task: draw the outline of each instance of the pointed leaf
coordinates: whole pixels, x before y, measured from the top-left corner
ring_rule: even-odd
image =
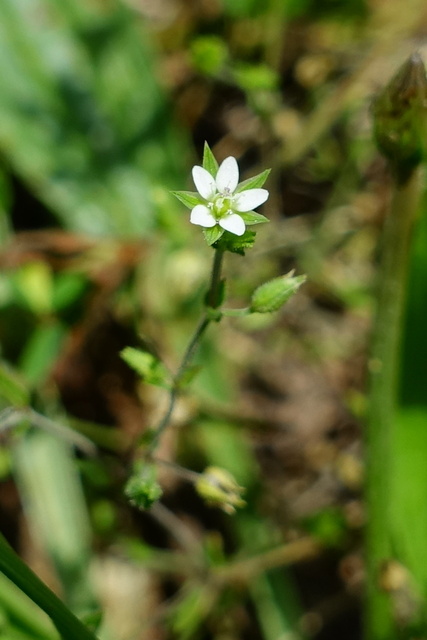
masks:
[[[171,193],[187,207],[192,208],[201,203],[201,199],[199,194],[195,192],[185,191],[172,191]]]
[[[170,388],[170,384],[168,382],[169,374],[164,366],[156,357],[149,353],[141,350],[130,347],[125,347],[120,354],[123,360],[143,378],[146,383],[165,388]]]
[[[249,211],[251,212],[243,212],[239,213],[240,217],[242,218],[246,225],[253,225],[261,223],[269,222],[269,219],[264,216],[263,215],[253,211]]]
[[[202,165],[204,169],[206,169],[211,175],[215,177],[218,171],[219,166],[217,161],[210,148],[207,142],[205,142],[204,148],[203,161]]]
[[[236,193],[238,193],[249,189],[262,187],[266,181],[272,169],[266,169],[261,173],[240,183],[236,189]]]

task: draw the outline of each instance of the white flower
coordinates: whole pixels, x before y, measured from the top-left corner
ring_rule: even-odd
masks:
[[[192,172],[194,182],[199,194],[207,202],[193,207],[190,218],[191,223],[207,228],[214,227],[217,223],[225,230],[239,236],[243,235],[245,231],[245,223],[239,213],[249,212],[263,203],[267,200],[269,193],[266,189],[258,188],[249,189],[236,193],[239,177],[239,171],[236,159],[231,156],[222,161],[215,178],[207,170],[200,166],[194,166]]]

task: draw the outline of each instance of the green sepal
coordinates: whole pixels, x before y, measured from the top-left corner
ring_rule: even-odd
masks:
[[[203,168],[209,172],[214,178],[218,171],[219,166],[217,161],[210,148],[207,142],[205,142],[204,147],[203,160],[202,164]]]
[[[253,294],[251,300],[250,311],[254,313],[268,313],[276,311],[284,305],[296,292],[306,279],[306,275],[293,277],[293,272],[286,275],[278,277],[271,280],[258,287]]]
[[[223,235],[225,231],[218,224],[213,227],[209,228],[204,228],[203,231],[204,236],[207,243],[210,246],[214,245]]]
[[[143,378],[144,382],[167,389],[171,388],[169,373],[162,363],[153,355],[145,351],[129,347],[127,347],[120,352],[121,358],[135,371]]]
[[[249,189],[258,188],[262,187],[266,181],[272,169],[266,169],[261,173],[246,180],[240,183],[236,188],[235,193],[238,193]]]
[[[148,509],[159,500],[163,493],[162,489],[157,481],[157,472],[156,468],[153,464],[143,463],[139,463],[136,467],[134,472],[126,484],[124,492],[127,497],[133,505],[143,510]]]
[[[247,226],[254,225],[262,223],[269,222],[269,219],[263,215],[254,211],[247,212],[243,212],[239,213],[240,216],[244,221]]]
[[[171,194],[175,196],[182,203],[189,208],[193,208],[197,205],[203,203],[201,196],[197,192],[183,191],[171,191]]]

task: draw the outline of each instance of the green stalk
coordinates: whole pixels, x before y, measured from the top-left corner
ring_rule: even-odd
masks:
[[[401,559],[396,557],[399,540],[394,540],[395,528],[392,514],[395,498],[392,474],[399,451],[399,442],[397,424],[398,389],[407,277],[410,256],[412,229],[420,205],[421,187],[420,166],[426,155],[424,140],[426,135],[427,80],[423,62],[418,54],[413,54],[399,70],[376,100],[374,107],[374,128],[377,145],[389,162],[395,184],[391,206],[383,234],[383,249],[376,315],[373,332],[368,422],[366,436],[366,455],[367,459],[366,490],[367,523],[366,534],[366,591],[365,640],[395,640],[398,635],[393,598],[393,585],[389,584],[388,571]]]
[[[382,264],[380,271],[380,285],[377,301],[377,312],[374,327],[370,373],[369,413],[366,437],[367,459],[366,494],[368,518],[366,536],[367,585],[366,640],[391,640],[396,637],[391,600],[389,595],[381,586],[381,571],[385,569],[387,561],[393,559],[391,504],[391,487],[390,476],[393,457],[396,453],[394,439],[394,424],[397,400],[399,366],[406,284],[413,224],[419,206],[421,191],[420,171],[416,169],[405,183],[396,186],[389,215],[384,232]]]
[[[216,317],[208,312],[204,312],[186,348],[176,374],[175,374],[172,388],[170,392],[167,408],[163,416],[159,422],[155,430],[155,434],[148,449],[148,453],[152,454],[157,447],[160,439],[170,422],[180,390],[180,383],[183,376],[191,365],[193,358],[200,343],[201,339],[209,325]],[[206,298],[206,304],[208,308],[217,309],[221,303],[221,288],[222,282],[221,275],[224,252],[220,247],[215,250],[210,282],[210,286]]]
[[[0,571],[18,587],[50,617],[63,640],[97,640],[96,636],[92,634],[89,630],[32,571],[16,554],[8,544],[0,532]]]

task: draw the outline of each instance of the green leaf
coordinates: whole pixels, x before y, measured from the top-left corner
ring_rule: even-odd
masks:
[[[203,165],[202,163],[203,168],[207,170],[211,175],[215,177],[218,171],[219,166],[217,161],[212,152],[207,142],[205,142],[204,148],[203,161]]]
[[[168,371],[160,361],[153,355],[145,351],[129,347],[127,347],[120,352],[120,354],[123,360],[135,371],[143,378],[146,383],[168,389],[171,387],[168,381],[170,377]]]
[[[255,232],[248,230],[241,236],[237,236],[231,233],[227,233],[224,239],[223,244],[224,249],[237,254],[241,255],[245,255],[245,250],[251,248],[254,244],[256,236]]]
[[[194,39],[191,43],[190,48],[191,58],[194,65],[198,70],[207,75],[215,75],[220,73],[227,60],[228,54],[227,46],[223,39],[216,36],[211,35],[207,36],[201,36]]]
[[[250,189],[257,188],[261,188],[264,184],[269,176],[271,169],[266,169],[261,173],[240,183],[236,189],[235,193],[238,193]]]
[[[195,192],[183,191],[172,191],[171,193],[187,207],[192,208],[197,205],[202,203],[202,200],[199,194]]]
[[[244,221],[246,225],[253,225],[268,222],[270,220],[263,215],[253,211],[249,211],[251,212],[245,212],[239,213],[240,216]]]
[[[4,363],[0,363],[0,397],[4,398],[9,403],[15,406],[24,406],[28,404],[29,400],[29,392],[26,388],[24,383],[19,376],[17,372],[13,371],[9,366]]]
[[[224,232],[224,231],[219,225],[215,225],[214,227],[203,229],[203,231],[206,241],[209,246],[211,246],[216,242],[223,236]]]
[[[18,587],[50,617],[63,640],[96,640],[96,638],[62,602],[33,572],[19,557],[11,548],[0,532],[0,571]]]

